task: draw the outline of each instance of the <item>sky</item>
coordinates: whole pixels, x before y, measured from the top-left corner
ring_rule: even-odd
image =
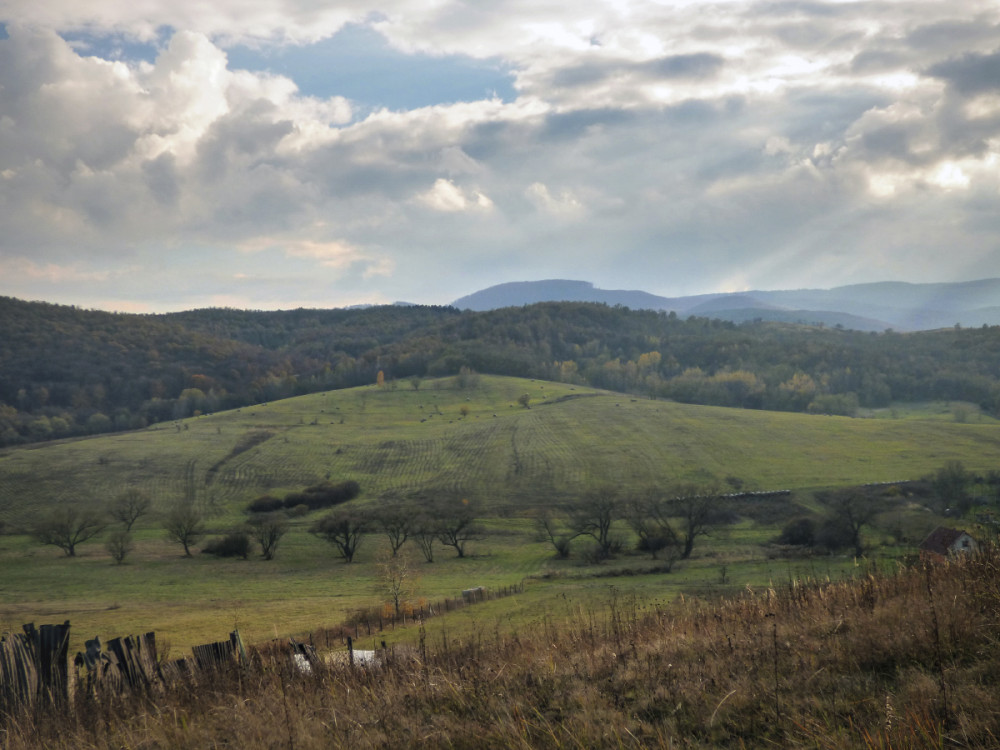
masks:
[[[824,288],[873,281],[957,281],[1000,276],[1000,4],[993,0],[726,1],[664,0],[375,0],[212,0],[0,0],[0,295],[125,312],[161,312],[206,307],[279,309],[407,302],[439,305],[496,283],[554,278],[587,280],[607,289],[639,289],[666,296],[755,289]]]

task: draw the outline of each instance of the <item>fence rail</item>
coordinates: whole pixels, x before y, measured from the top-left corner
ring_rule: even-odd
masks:
[[[162,663],[157,653],[155,633],[114,638],[103,645],[99,637],[86,641],[84,651],[76,654],[71,673],[68,655],[70,622],[60,625],[23,625],[23,633],[5,634],[0,640],[0,725],[20,712],[50,705],[72,709],[72,698],[79,700],[163,690],[167,686],[185,680],[198,682],[198,676],[252,664],[238,630],[233,631],[227,640],[193,647],[191,657]],[[397,625],[414,623],[433,616],[523,592],[523,582],[493,589],[477,587],[463,591],[461,596],[390,612],[361,612],[338,630],[342,643],[350,641],[350,628],[359,636],[363,625],[368,635]],[[311,633],[308,645],[289,639],[286,645],[288,657],[302,671],[318,663],[313,637]],[[330,630],[326,634],[326,646],[330,647]]]

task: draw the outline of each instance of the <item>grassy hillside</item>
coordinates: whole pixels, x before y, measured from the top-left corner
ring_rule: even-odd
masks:
[[[602,599],[611,582],[650,598],[697,590],[726,591],[796,575],[835,575],[853,563],[845,558],[797,564],[768,560],[760,546],[810,497],[805,494],[763,518],[752,515],[700,545],[694,558],[670,573],[611,579],[602,577],[616,565],[640,569],[651,564],[643,557],[597,566],[553,559],[552,547],[538,540],[527,514],[533,509],[576,498],[597,483],[614,482],[627,492],[649,484],[732,476],[757,489],[804,489],[920,477],[954,458],[979,471],[996,468],[1000,450],[998,425],[891,419],[866,420],[693,406],[631,398],[564,384],[483,376],[474,387],[459,389],[451,378],[391,389],[368,387],[311,395],[115,435],[5,450],[0,456],[0,518],[11,533],[28,527],[33,517],[60,503],[103,504],[130,485],[148,493],[160,513],[189,494],[209,513],[209,525],[220,533],[243,521],[245,503],[264,493],[282,494],[325,479],[357,479],[364,492],[354,503],[375,504],[385,494],[411,490],[459,492],[478,508],[490,532],[463,561],[443,551],[433,565],[420,564],[416,597],[434,600],[473,585],[504,586],[535,575],[525,593],[494,614],[506,621],[529,618],[566,595],[580,601]],[[20,534],[0,536],[0,629],[17,629],[22,622],[72,620],[79,638],[155,629],[179,647],[216,639],[238,623],[250,641],[337,624],[356,609],[381,602],[373,561],[384,540],[374,536],[361,547],[356,564],[341,564],[328,545],[306,532],[314,514],[295,520],[274,561],[183,558],[177,545],[168,542],[155,516],[140,519],[135,550],[124,565],[113,566],[100,543],[83,544],[73,560]],[[517,401],[528,393],[528,409]]]
[[[546,303],[479,313],[446,308],[384,306],[362,310],[316,310],[272,311],[204,310],[165,316],[113,314],[0,298],[0,447],[150,426],[194,415],[374,382],[379,371],[390,381],[457,375],[463,366],[491,374],[551,380],[697,404],[797,412],[854,415],[861,409],[881,409],[894,402],[961,401],[970,405],[965,418],[1000,414],[1000,327],[883,334],[764,322],[740,324],[587,303]]]
[[[597,482],[613,482],[628,488],[702,478],[736,476],[754,489],[798,489],[916,478],[955,458],[975,470],[995,469],[1000,459],[1000,425],[915,420],[870,420],[697,406],[639,399],[560,383],[482,376],[477,387],[458,389],[453,378],[429,381],[416,390],[402,385],[393,390],[371,386],[310,395],[114,435],[7,450],[0,453],[0,518],[13,526],[26,523],[37,510],[59,502],[102,502],[130,485],[147,491],[161,510],[191,491],[222,518],[235,517],[248,500],[267,492],[280,494],[325,479],[357,479],[367,502],[393,490],[455,490],[492,510],[529,505],[557,496],[573,498]],[[529,409],[517,404],[522,393],[530,396]]]

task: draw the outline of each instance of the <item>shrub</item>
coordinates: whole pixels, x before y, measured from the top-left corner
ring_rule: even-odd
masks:
[[[850,528],[842,520],[834,518],[824,521],[816,533],[816,542],[827,550],[834,551],[845,549],[853,545],[854,541],[853,533]]]
[[[220,557],[238,557],[246,559],[251,551],[251,541],[249,535],[244,531],[230,533],[223,537],[217,537],[203,546],[202,552]]]
[[[816,526],[814,521],[809,518],[798,518],[787,523],[776,540],[778,544],[798,546],[813,546],[816,542]]]
[[[105,544],[105,548],[113,559],[117,564],[122,564],[132,549],[132,538],[129,532],[124,529],[115,529],[109,536]]]
[[[360,485],[355,480],[348,480],[343,482],[335,484],[328,482],[324,482],[307,488],[301,492],[290,493],[285,499],[283,504],[285,508],[293,508],[299,505],[305,505],[311,510],[333,507],[357,497],[360,492]]]
[[[270,513],[281,509],[286,506],[284,501],[278,498],[268,495],[264,495],[253,500],[247,507],[247,512],[256,514],[263,513]]]

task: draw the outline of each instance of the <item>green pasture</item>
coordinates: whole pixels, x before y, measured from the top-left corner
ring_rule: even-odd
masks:
[[[159,425],[140,431],[0,451],[0,516],[7,533],[0,536],[0,630],[16,629],[25,622],[73,622],[74,648],[97,633],[104,637],[153,630],[177,649],[224,637],[235,624],[250,642],[337,625],[358,610],[384,602],[373,562],[383,540],[374,534],[363,542],[354,565],[342,564],[329,545],[306,532],[316,513],[294,519],[273,560],[219,560],[201,553],[188,560],[165,537],[154,514],[139,520],[135,549],[123,565],[114,565],[98,541],[82,545],[73,559],[24,535],[34,517],[59,503],[102,505],[130,486],[147,492],[159,514],[189,496],[205,510],[210,528],[221,534],[243,520],[245,504],[264,493],[280,496],[320,481],[358,480],[362,488],[360,504],[375,504],[384,495],[414,491],[458,493],[477,507],[489,533],[471,544],[468,560],[440,547],[434,563],[412,562],[419,579],[411,598],[435,601],[473,586],[500,587],[525,581],[525,593],[429,621],[426,627],[472,632],[599,606],[615,591],[650,603],[682,594],[710,596],[802,577],[843,576],[853,571],[854,560],[842,558],[795,562],[769,560],[762,546],[792,514],[811,503],[809,489],[918,478],[954,459],[979,472],[999,467],[1000,425],[993,422],[932,419],[858,419],[705,407],[647,400],[565,384],[482,376],[475,388],[459,389],[452,378],[376,389],[372,386],[312,395]],[[667,573],[644,573],[657,563],[634,553],[602,565],[584,565],[580,553],[561,561],[534,535],[531,510],[578,497],[597,484],[614,484],[626,492],[652,484],[707,480],[737,477],[750,489],[797,490],[789,505],[759,516],[748,505],[744,522],[698,542],[694,557]],[[527,409],[517,402],[522,393],[530,396]],[[413,630],[387,636],[412,639]]]
[[[798,489],[917,478],[955,458],[974,471],[995,468],[1000,457],[1000,425],[922,420],[863,419],[730,409],[645,400],[558,383],[482,376],[479,387],[461,390],[449,379],[427,382],[417,392],[404,383],[395,389],[367,387],[311,395],[152,427],[139,431],[0,451],[0,520],[15,528],[28,524],[35,513],[56,502],[103,503],[129,486],[144,490],[162,510],[191,492],[220,521],[237,521],[246,502],[264,493],[283,494],[323,480],[357,479],[363,489],[362,502],[373,502],[386,493],[415,490],[459,492],[491,512],[534,506],[551,498],[572,499],[598,483],[613,483],[627,490],[647,485],[735,476],[751,489]],[[527,410],[516,402],[522,393],[532,397]],[[250,435],[261,441],[237,453]]]
[[[83,640],[98,634],[104,637],[152,630],[183,654],[192,645],[222,638],[236,626],[250,643],[337,626],[362,609],[378,608],[388,599],[376,573],[375,559],[385,541],[375,534],[364,540],[354,563],[347,565],[335,557],[330,546],[297,527],[284,538],[273,561],[219,559],[199,553],[188,560],[154,528],[140,532],[135,550],[124,565],[114,565],[99,543],[81,545],[77,558],[67,558],[54,548],[43,548],[24,536],[0,536],[0,631],[17,630],[23,622],[73,622],[73,648],[81,648]],[[680,593],[699,596],[723,595],[751,586],[779,585],[791,578],[840,577],[854,569],[848,557],[801,561],[769,560],[759,546],[775,533],[775,528],[754,526],[735,536],[724,532],[701,541],[692,560],[675,564],[671,573],[657,572],[662,564],[646,555],[628,554],[602,565],[586,564],[579,555],[557,561],[547,543],[539,542],[529,522],[514,519],[504,531],[496,530],[469,544],[470,557],[458,559],[450,549],[439,548],[433,563],[423,562],[412,548],[405,547],[414,581],[408,600],[416,604],[460,597],[461,590],[479,585],[494,589],[524,582],[524,593],[428,620],[428,632],[445,631],[468,637],[484,622],[510,630],[525,622],[602,609],[615,590],[644,602],[667,601]],[[389,642],[415,640],[414,629],[379,634]]]

